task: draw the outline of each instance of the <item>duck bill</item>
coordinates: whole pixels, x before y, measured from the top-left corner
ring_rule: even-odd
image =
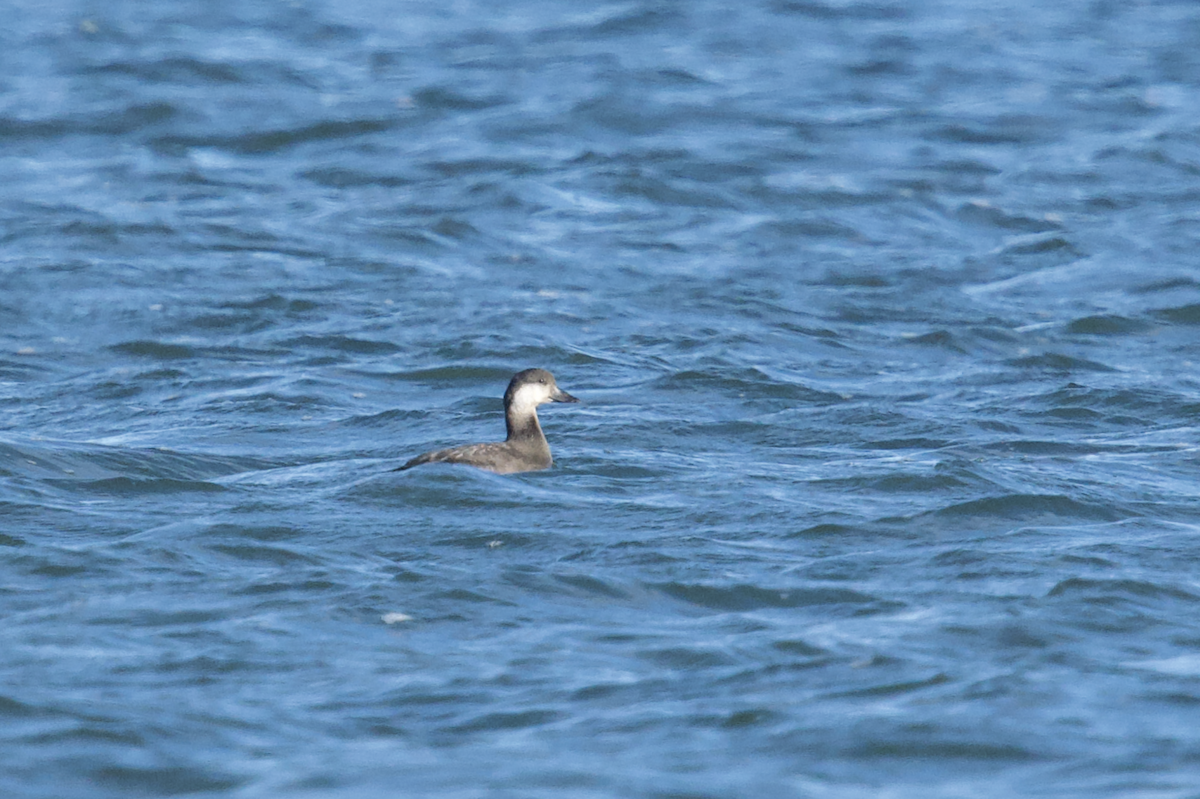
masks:
[[[551,394],[550,399],[555,402],[579,403],[579,399],[560,389],[556,388],[553,394]]]

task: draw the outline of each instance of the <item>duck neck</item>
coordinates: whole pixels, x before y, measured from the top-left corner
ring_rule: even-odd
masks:
[[[506,411],[507,442],[513,442],[534,441],[539,442],[544,442],[545,438],[540,426],[537,414],[535,409],[516,409],[510,406]]]

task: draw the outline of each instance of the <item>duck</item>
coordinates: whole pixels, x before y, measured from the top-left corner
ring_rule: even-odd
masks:
[[[510,381],[504,394],[504,405],[507,436],[504,442],[477,443],[427,452],[413,458],[392,471],[403,471],[428,463],[464,464],[499,474],[508,474],[548,469],[553,463],[550,447],[539,423],[537,407],[548,402],[579,403],[578,399],[557,386],[554,376],[546,369],[532,368],[517,372]]]

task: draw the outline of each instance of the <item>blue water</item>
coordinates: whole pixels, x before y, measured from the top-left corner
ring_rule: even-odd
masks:
[[[964,3],[812,0],[583,3],[226,2],[61,2],[7,7],[0,37],[0,788],[3,797],[687,797],[1195,797],[1200,794],[1200,259],[1200,7],[1191,2]],[[515,370],[545,366],[583,404],[542,409],[555,466],[511,477],[444,465],[389,471],[427,449],[503,437],[500,395]]]

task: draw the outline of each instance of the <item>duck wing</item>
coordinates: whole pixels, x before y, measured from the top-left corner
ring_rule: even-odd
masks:
[[[507,473],[545,469],[551,464],[548,452],[542,459],[504,442],[474,444],[428,452],[415,457],[393,471],[402,471],[424,464],[437,462],[464,464],[499,473]]]

